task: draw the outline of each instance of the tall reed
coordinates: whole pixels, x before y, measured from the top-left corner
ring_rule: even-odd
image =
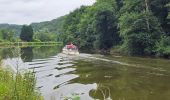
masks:
[[[18,58],[18,59],[16,63],[16,71],[13,72],[0,67],[0,100],[43,100],[43,99],[36,89],[36,80],[35,73],[31,72],[21,73],[19,69],[21,67],[19,63],[19,59],[21,56],[19,45],[19,42],[18,44],[18,48],[15,48],[12,53],[13,53],[13,56]]]
[[[30,72],[28,72],[24,74],[19,73],[15,75],[12,72],[4,70],[5,69],[0,69],[0,100],[43,100],[43,99],[36,89],[35,85],[36,83],[36,81],[34,73]]]

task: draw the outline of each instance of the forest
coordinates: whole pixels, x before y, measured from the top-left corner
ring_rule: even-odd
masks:
[[[66,15],[51,21],[44,22],[38,23],[32,23],[31,25],[34,31],[33,41],[59,41],[65,43],[72,42],[78,46],[82,50],[89,50],[97,52],[105,52],[114,51],[122,53],[120,54],[137,55],[153,55],[157,56],[166,57],[166,58],[170,57],[170,0],[97,0],[96,3],[91,6],[82,6]],[[13,27],[6,25],[7,28],[13,28],[15,31],[5,32],[9,34],[3,34],[5,30],[1,30],[1,40],[15,40],[17,39],[12,37],[19,37],[21,30],[21,26],[14,25]],[[0,24],[0,30],[2,27]]]
[[[153,55],[165,57],[170,57],[170,4],[169,0],[99,0],[92,6],[83,6],[67,15],[63,24],[62,32],[61,36],[64,43],[72,41],[76,44],[82,49],[106,51],[106,50],[117,49],[119,52],[130,55]]]

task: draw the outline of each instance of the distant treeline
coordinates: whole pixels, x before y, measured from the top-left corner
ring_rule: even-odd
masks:
[[[82,49],[93,50],[99,50],[104,51],[113,48],[119,49],[120,53],[125,53],[131,55],[157,55],[166,57],[170,56],[170,0],[98,0],[95,4],[91,6],[84,6],[72,12],[68,15],[66,15],[64,20],[62,24],[62,34],[60,34],[62,38],[59,38],[66,43],[72,41]]]
[[[57,33],[50,32],[47,27],[46,29],[45,27],[37,31],[34,31],[31,25],[23,25],[21,29],[19,30],[21,30],[20,33],[15,33],[18,32],[14,29],[9,28],[9,29],[4,28],[0,29],[0,42],[23,42],[21,41],[30,42],[51,42],[49,41],[54,42],[58,42],[58,38],[59,38]]]
[[[62,22],[64,18],[65,17],[62,17],[55,19],[51,21],[42,22],[38,23],[33,23],[28,26],[31,26],[33,30],[33,37],[31,41],[40,42],[57,41],[59,40],[57,39],[61,37],[58,37],[58,34],[62,32],[59,30],[63,28],[60,28],[63,26],[60,24],[64,22]],[[20,37],[23,27],[23,25],[7,24],[0,24],[0,42],[15,41],[20,41]],[[24,27],[26,26],[28,25],[24,25]],[[27,34],[26,32],[25,34]]]

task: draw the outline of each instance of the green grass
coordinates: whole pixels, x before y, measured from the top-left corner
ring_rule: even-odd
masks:
[[[38,92],[35,87],[36,81],[35,76],[34,74],[30,72],[23,74],[17,73],[15,76],[12,72],[4,70],[0,68],[0,100],[43,100],[43,99]]]

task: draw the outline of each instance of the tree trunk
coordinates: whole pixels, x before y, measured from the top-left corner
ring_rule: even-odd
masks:
[[[146,7],[145,12],[149,13],[149,8],[148,1],[150,0],[145,0],[145,9]],[[148,16],[146,16],[147,18],[146,17],[146,22],[148,30],[149,32],[150,30],[150,26]]]

